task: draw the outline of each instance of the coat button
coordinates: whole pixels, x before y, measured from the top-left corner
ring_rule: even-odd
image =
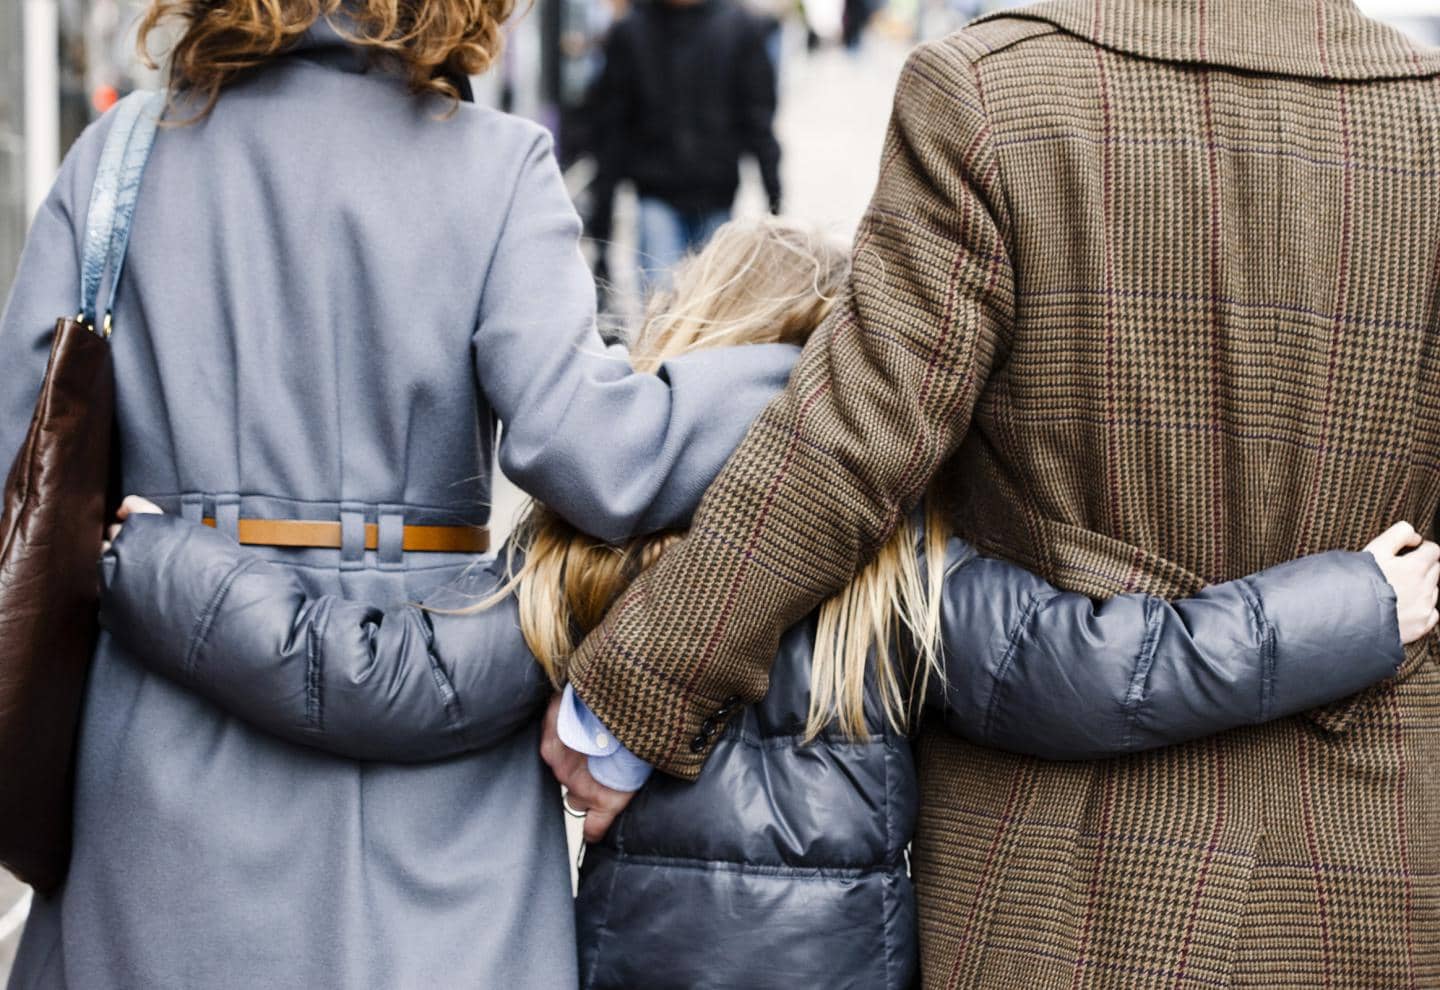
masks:
[[[702,724],[700,731],[701,735],[705,737],[712,736],[717,731],[718,725],[715,717],[711,717],[706,719]]]
[[[698,754],[704,751],[708,744],[708,739],[702,735],[698,735],[690,741],[690,749],[693,754]]]

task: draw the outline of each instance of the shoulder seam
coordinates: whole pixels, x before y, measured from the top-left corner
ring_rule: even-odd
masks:
[[[968,59],[975,64],[1018,45],[1043,37],[1065,33],[1057,26],[1046,22],[1021,18],[997,18],[973,24],[953,34],[950,38]],[[991,45],[982,40],[983,35],[991,33],[986,29],[1003,26],[1016,28],[1011,36],[1003,38],[999,44]]]

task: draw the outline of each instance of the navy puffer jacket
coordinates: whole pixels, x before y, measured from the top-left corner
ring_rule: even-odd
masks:
[[[833,731],[806,745],[814,620],[786,634],[765,700],[732,718],[695,784],[654,776],[601,843],[586,850],[577,904],[581,983],[586,990],[822,987],[906,990],[918,975],[915,901],[906,859],[918,809],[917,778],[909,742],[886,725],[872,681],[867,700],[868,742],[852,742]],[[1082,595],[1064,593],[1011,564],[977,557],[960,540],[950,540],[943,610],[946,679],[932,694],[929,714],[972,741],[1053,759],[1088,759],[1148,749],[1304,711],[1392,674],[1402,658],[1393,595],[1370,556],[1328,552],[1210,588],[1178,604],[1134,594],[1096,605]]]
[[[788,631],[765,700],[736,714],[717,743],[701,778],[694,785],[656,774],[601,843],[586,849],[577,903],[583,988],[815,987],[907,988],[916,976],[916,904],[906,858],[918,808],[917,778],[910,742],[887,725],[873,683],[867,686],[867,742],[850,741],[834,730],[808,746],[801,744],[808,710],[813,621]]]

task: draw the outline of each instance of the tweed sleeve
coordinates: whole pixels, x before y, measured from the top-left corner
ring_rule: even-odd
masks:
[[[581,697],[635,753],[677,777],[697,776],[721,724],[741,703],[763,697],[781,632],[847,583],[892,530],[966,432],[978,396],[1003,355],[1013,318],[1013,282],[1005,234],[1008,222],[977,66],[956,47],[943,42],[918,48],[903,71],[884,148],[878,185],[855,244],[853,273],[846,294],[807,347],[786,391],[767,407],[702,503],[689,535],[633,586],[576,654],[570,674]]]
[[[309,595],[294,571],[268,562],[219,533],[173,516],[137,515],[126,523],[102,565],[101,621],[138,662],[278,738],[352,759],[420,763],[489,748],[534,719],[553,690],[523,641],[513,597],[479,613],[459,612],[503,585],[503,559],[473,570],[463,579],[427,598],[425,607],[407,604],[384,608],[331,595]]]

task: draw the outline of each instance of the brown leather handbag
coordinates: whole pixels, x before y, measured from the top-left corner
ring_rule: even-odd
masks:
[[[128,242],[130,220],[163,101],[158,93],[134,93],[120,103],[104,148],[88,211],[82,255],[81,315],[58,320],[46,373],[27,437],[7,477],[0,520],[0,755],[0,863],[43,893],[56,889],[65,878],[71,847],[74,749],[85,684],[98,633],[98,558],[106,520],[115,396],[109,342],[111,312]],[[102,322],[96,322],[100,283],[108,271],[111,291]]]

